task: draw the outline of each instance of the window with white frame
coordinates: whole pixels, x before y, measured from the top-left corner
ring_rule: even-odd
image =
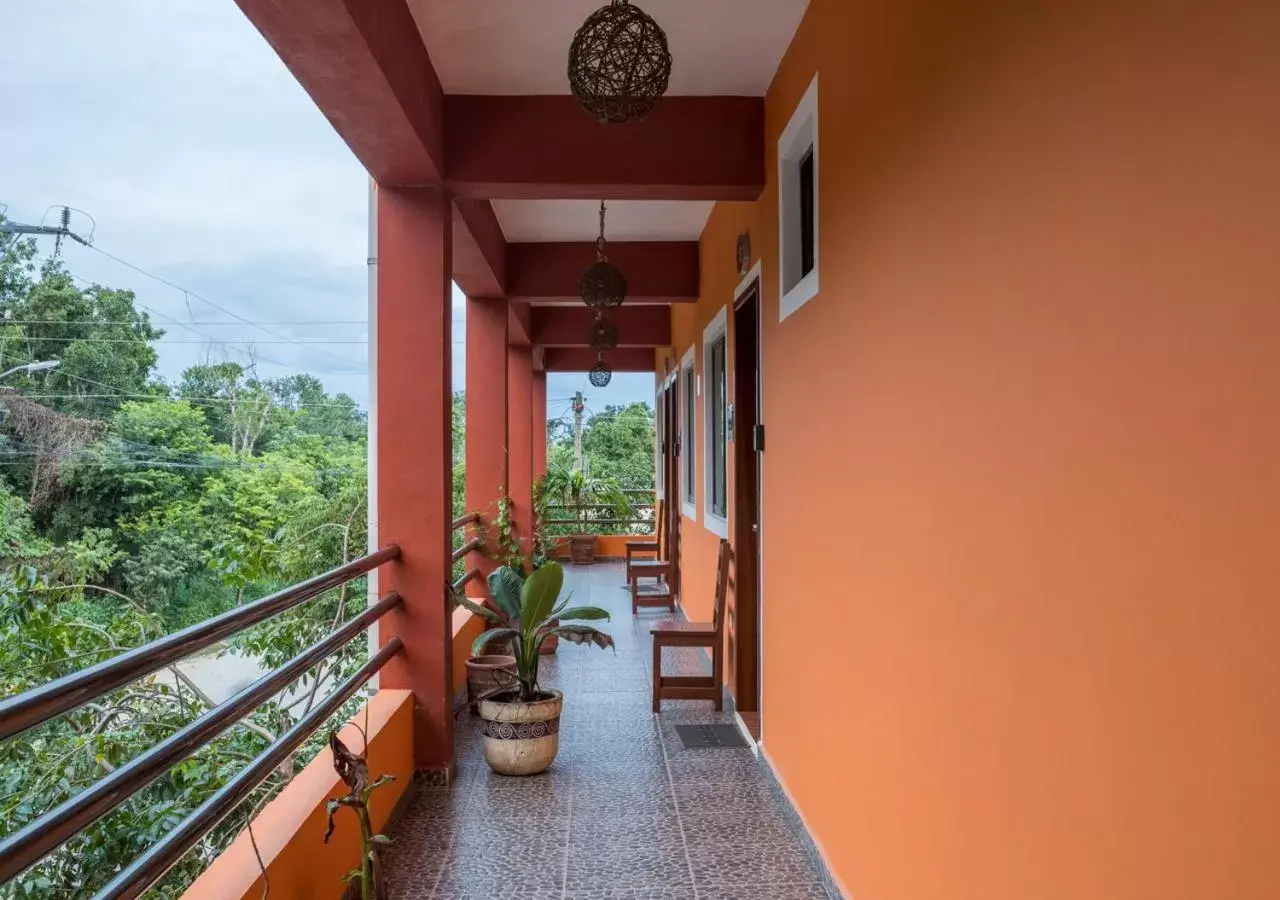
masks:
[[[780,256],[780,320],[785,318],[817,294],[819,286],[819,220],[818,76],[816,75],[796,108],[778,143],[779,222]]]
[[[680,389],[682,397],[681,416],[681,452],[680,456],[681,478],[681,502],[683,515],[697,520],[696,490],[696,348],[691,346],[682,359]]]
[[[728,537],[727,514],[728,479],[727,473],[727,308],[723,308],[704,332],[703,394],[705,463],[704,470],[705,522],[707,528],[722,537]]]

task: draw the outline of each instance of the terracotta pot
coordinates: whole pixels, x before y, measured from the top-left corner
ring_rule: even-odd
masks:
[[[589,565],[594,563],[596,539],[596,535],[573,535],[569,537],[570,553],[570,560],[573,564],[582,565]]]
[[[515,683],[517,670],[515,657],[507,655],[485,655],[470,658],[466,661],[468,705],[474,715],[476,711],[476,698],[482,696],[496,687],[506,687]]]
[[[552,635],[545,640],[541,646],[540,651],[540,655],[552,655],[556,653],[559,643],[559,635]],[[561,622],[557,619],[552,619],[548,624],[552,627],[558,627]]]
[[[503,701],[495,698],[481,701],[478,706],[483,726],[485,759],[494,771],[503,775],[518,776],[538,774],[550,767],[558,752],[560,719],[564,696],[558,691],[547,691],[545,699],[528,703]]]

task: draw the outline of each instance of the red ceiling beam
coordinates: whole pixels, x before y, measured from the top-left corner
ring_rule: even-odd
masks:
[[[622,271],[628,282],[628,304],[695,302],[699,295],[699,246],[697,242],[612,242],[607,245],[608,258]],[[508,243],[506,251],[507,295],[539,303],[581,303],[578,285],[583,272],[596,258],[595,243]]]
[[[445,98],[447,180],[458,197],[542,199],[555,198],[711,200],[757,200],[765,183],[764,99],[737,97],[665,97],[643,122],[603,125],[587,116],[572,96],[496,96],[450,95]]]
[[[586,372],[595,364],[597,357],[595,351],[588,348],[546,348],[544,356],[545,371],[550,372]],[[616,372],[653,372],[655,365],[654,351],[650,348],[619,348],[614,350],[606,351],[604,355],[605,362]]]
[[[454,201],[453,279],[468,297],[500,297],[506,294],[506,242],[500,225],[488,200],[463,200]]]
[[[594,321],[595,313],[583,305],[574,307],[564,306],[535,307],[532,311],[532,340],[535,345],[547,347],[588,347],[588,332]],[[672,345],[670,307],[662,306],[625,306],[608,312],[609,319],[619,328],[619,347],[666,347]]]
[[[235,0],[372,176],[382,185],[419,185],[439,183],[443,172],[443,91],[412,15],[403,0]]]

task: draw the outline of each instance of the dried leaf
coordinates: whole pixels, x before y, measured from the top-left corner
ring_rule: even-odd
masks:
[[[362,794],[368,783],[368,766],[367,761],[363,755],[352,753],[338,737],[337,732],[332,732],[330,738],[330,747],[333,754],[335,771],[347,786],[352,794],[358,796]]]

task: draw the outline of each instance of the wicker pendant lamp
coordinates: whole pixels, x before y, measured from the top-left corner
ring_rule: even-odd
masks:
[[[568,75],[571,91],[588,113],[602,123],[618,123],[643,119],[668,89],[672,60],[665,33],[650,16],[626,0],[612,0],[587,18],[575,35],[569,52]]]
[[[591,368],[588,374],[591,385],[598,388],[606,387],[610,383],[612,375],[612,370],[610,366],[604,362],[603,353],[598,353],[597,361]]]
[[[608,261],[605,251],[605,229],[606,205],[602,200],[599,215],[599,235],[596,243],[597,251],[597,260],[584,273],[580,280],[580,297],[589,308],[597,311],[615,308],[621,305],[626,298],[627,284],[626,279],[618,268]]]

